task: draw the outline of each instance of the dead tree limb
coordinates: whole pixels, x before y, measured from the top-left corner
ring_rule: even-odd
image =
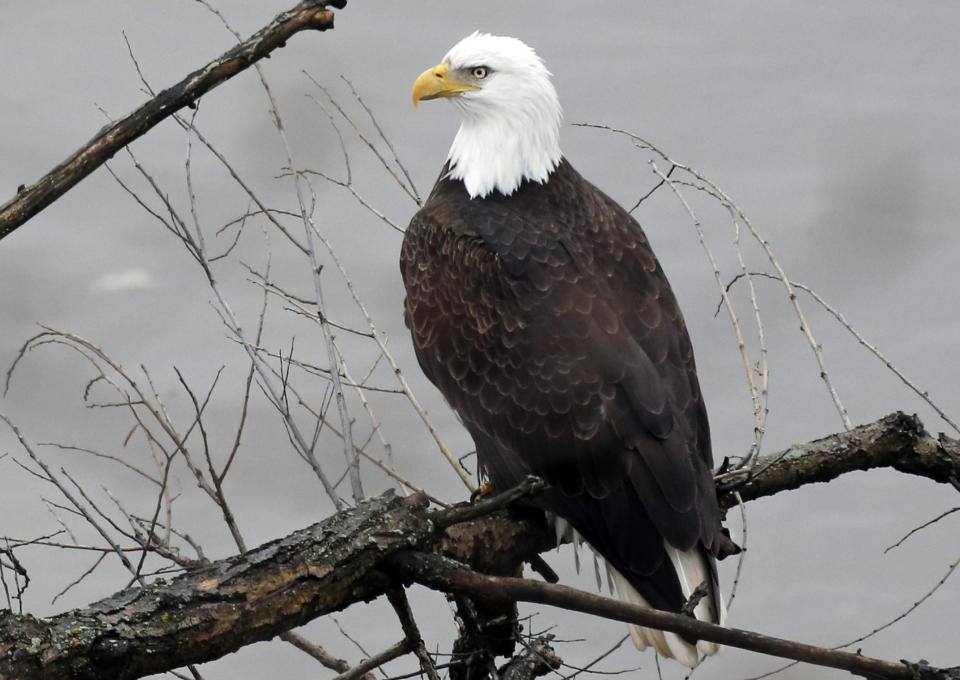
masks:
[[[868,657],[852,652],[833,650],[738,629],[719,626],[690,617],[631,604],[561,585],[511,577],[490,576],[473,571],[442,557],[420,553],[402,552],[387,558],[388,567],[403,576],[407,583],[418,583],[436,590],[470,595],[486,601],[513,602],[520,601],[547,605],[673,632],[691,638],[707,640],[742,649],[848,671],[856,675],[873,680],[918,680],[915,665],[904,662],[896,663]]]
[[[216,59],[187,76],[177,84],[161,92],[128,115],[104,127],[88,142],[35,183],[18,189],[15,197],[0,207],[0,240],[52,203],[109,159],[117,152],[143,135],[163,120],[185,107],[191,106],[203,95],[283,46],[293,35],[306,30],[324,31],[333,28],[334,14],[329,8],[343,9],[347,0],[302,0],[293,8],[277,16],[269,24]]]
[[[569,591],[510,577],[488,577],[477,572],[501,574],[555,545],[542,517],[504,513],[501,501],[484,501],[491,515],[477,518],[474,512],[430,511],[422,494],[403,499],[387,494],[307,528],[240,555],[194,569],[175,579],[126,590],[90,606],[43,619],[0,611],[0,678],[61,680],[96,677],[105,680],[136,678],[189,664],[213,660],[252,642],[269,639],[319,616],[380,596],[398,583],[385,569],[402,553],[435,553],[455,561],[463,579],[446,586],[435,580],[434,586],[475,596],[488,594],[489,580],[471,591],[470,578],[493,578],[515,590],[502,591],[510,598],[554,604],[623,620],[626,610],[609,609],[618,603],[584,593],[592,604],[553,597]],[[960,473],[957,441],[929,436],[916,418],[897,413],[869,425],[788,450],[787,455],[762,462],[754,479],[741,483],[741,493],[748,499],[831,479],[845,472],[887,466],[942,482],[954,482]],[[692,629],[694,620],[646,610],[642,618],[625,619],[781,656],[781,641],[749,646],[764,637],[742,631]],[[875,678],[952,678],[918,666],[905,676],[906,665],[877,661]],[[401,572],[406,579],[423,581],[429,577],[414,569]],[[819,663],[807,647],[806,656],[782,655]],[[843,665],[850,671],[867,667]],[[450,526],[451,519],[468,521]]]
[[[322,647],[310,641],[293,631],[288,631],[279,635],[279,638],[292,645],[320,663],[322,665],[341,674],[348,672],[350,667],[346,660],[335,657]],[[367,680],[373,680],[373,676],[365,676]]]
[[[387,597],[398,616],[407,641],[420,662],[421,673],[431,680],[440,680],[436,667],[426,648],[404,589],[398,587],[387,590]]]
[[[411,651],[411,644],[409,640],[405,638],[384,651],[369,658],[363,661],[353,668],[335,677],[333,680],[357,680],[360,678],[368,678],[372,680],[376,677],[370,672],[395,659],[408,653]]]
[[[874,422],[803,444],[798,444],[778,453],[761,457],[753,468],[718,476],[718,487],[722,507],[730,507],[736,504],[733,492],[738,491],[745,502],[800,487],[807,484],[828,482],[845,473],[881,468],[892,468],[904,473],[922,476],[937,482],[951,484],[960,491],[960,441],[941,434],[937,439],[928,434],[918,417],[897,412]]]
[[[397,583],[377,569],[377,564],[395,551],[409,549],[434,549],[469,563],[471,556],[482,553],[481,544],[504,547],[501,553],[486,554],[479,566],[492,566],[498,558],[518,563],[552,545],[544,522],[518,520],[503,513],[451,529],[446,535],[441,532],[446,520],[442,513],[428,512],[426,497],[420,494],[403,499],[389,493],[305,529],[240,555],[208,564],[170,581],[157,581],[145,587],[125,590],[90,606],[43,620],[0,610],[0,679],[45,680],[78,679],[123,680],[166,671],[191,663],[210,661],[256,641],[267,640],[323,615],[384,594]],[[441,513],[441,524],[433,523],[432,515]]]
[[[403,500],[389,494],[239,556],[215,562],[168,582],[158,581],[146,587],[129,589],[87,607],[44,620],[0,612],[0,678],[33,679],[89,678],[114,679],[135,678],[217,658],[250,643],[271,638],[316,617],[380,595],[389,583],[375,568],[382,558],[402,546],[428,545],[435,531],[424,515],[426,500],[421,496]]]

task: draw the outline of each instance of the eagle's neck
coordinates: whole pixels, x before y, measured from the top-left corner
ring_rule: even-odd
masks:
[[[554,93],[554,98],[544,98],[542,102],[528,101],[526,107],[515,101],[501,106],[479,107],[461,107],[462,122],[448,155],[451,178],[462,180],[471,198],[484,197],[494,191],[510,196],[525,179],[543,184],[562,159],[559,141],[561,112]]]

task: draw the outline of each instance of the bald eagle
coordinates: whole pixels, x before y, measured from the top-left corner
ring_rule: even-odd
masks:
[[[715,558],[726,543],[711,471],[713,466],[708,420],[697,377],[693,350],[677,301],[641,227],[623,208],[581,176],[561,154],[559,136],[562,111],[548,71],[533,49],[517,39],[474,33],[452,47],[440,64],[421,73],[412,90],[413,103],[447,97],[461,114],[461,124],[437,183],[405,233],[400,266],[406,291],[405,317],[421,367],[458,414],[474,440],[480,467],[495,489],[512,486],[531,473],[547,479],[552,488],[534,502],[548,513],[559,535],[588,543],[605,561],[620,600],[678,613],[696,588],[704,583],[707,593],[694,608],[697,619],[723,624],[725,612],[718,584]],[[719,649],[715,644],[631,625],[630,634],[638,649],[650,647],[689,666]]]

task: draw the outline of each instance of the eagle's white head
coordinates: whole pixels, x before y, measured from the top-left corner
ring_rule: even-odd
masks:
[[[449,98],[460,112],[462,122],[448,155],[452,177],[463,181],[471,198],[485,197],[494,190],[510,196],[525,179],[543,183],[560,162],[559,131],[562,112],[549,72],[533,49],[518,39],[475,32],[455,45],[438,65],[423,72],[415,81],[412,96],[415,107],[422,99]]]

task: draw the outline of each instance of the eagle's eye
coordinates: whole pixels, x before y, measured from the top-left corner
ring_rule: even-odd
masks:
[[[488,73],[488,68],[484,66],[476,66],[471,69],[472,76],[476,79],[483,79],[487,77]]]

